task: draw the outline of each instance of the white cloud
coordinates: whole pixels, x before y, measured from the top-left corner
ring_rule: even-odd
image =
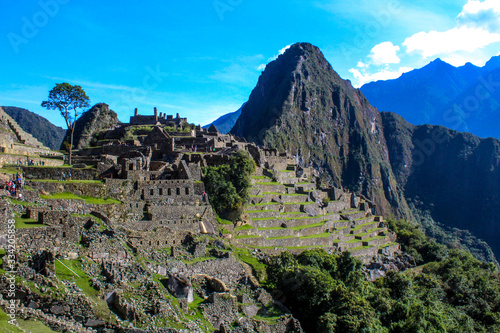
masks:
[[[375,73],[368,73],[364,71],[361,71],[357,69],[352,69],[348,70],[353,74],[353,76],[358,81],[352,84],[356,87],[360,87],[365,84],[374,81],[395,79],[399,77],[404,73],[412,70],[414,68],[408,67],[401,67],[397,70],[393,71],[386,69],[379,71]]]
[[[408,38],[404,41],[403,45],[407,47],[407,52],[411,53],[415,52],[421,54],[424,58],[428,58],[434,56],[442,54],[449,54],[460,51],[473,52],[496,42],[500,42],[500,34],[490,32],[481,28],[471,28],[464,26],[454,28],[444,32],[433,31],[427,32],[419,32]]]
[[[463,7],[461,12],[456,18],[456,26],[446,31],[431,31],[427,32],[423,31],[415,34],[404,41],[403,45],[407,47],[407,52],[420,54],[425,58],[441,55],[444,58],[458,58],[457,52],[468,52],[471,61],[474,57],[473,53],[490,45],[495,43],[500,42],[500,1],[496,0],[469,0]]]
[[[364,68],[369,66],[370,65],[363,63],[365,62],[359,61],[357,65],[358,68]]]
[[[293,44],[289,44],[278,51],[278,54],[274,56],[269,58],[267,61],[267,63],[271,62],[275,60],[281,55],[285,53],[292,45]],[[265,69],[267,64],[260,64],[257,68],[257,70],[262,71]]]
[[[464,5],[463,10],[459,15],[459,17],[463,17],[468,15],[471,14],[476,14],[482,11],[485,11],[492,10],[498,13],[500,13],[500,2],[497,0],[486,0],[482,2],[478,0],[469,0],[467,4]]]
[[[396,46],[391,42],[383,42],[373,47],[369,55],[375,65],[396,64],[400,62],[400,58],[397,56],[397,52],[400,50],[400,46]]]
[[[457,17],[458,24],[470,27],[480,27],[486,29],[491,32],[495,32],[500,33],[500,1],[496,0],[488,0],[482,1],[470,0],[463,8],[462,12]]]

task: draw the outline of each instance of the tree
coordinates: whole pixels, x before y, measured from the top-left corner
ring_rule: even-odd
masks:
[[[81,109],[85,108],[90,106],[89,102],[89,98],[81,86],[74,86],[68,83],[58,83],[49,93],[48,101],[42,102],[41,106],[51,110],[59,110],[59,111],[65,120],[68,130],[70,133],[69,158],[68,164],[72,165],[72,159],[73,137],[76,120],[81,113]]]

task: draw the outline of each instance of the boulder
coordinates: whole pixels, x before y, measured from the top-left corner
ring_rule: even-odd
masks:
[[[170,292],[177,298],[186,298],[189,304],[193,301],[193,288],[191,283],[188,278],[182,275],[177,275],[169,274],[169,278],[167,283],[167,287]]]
[[[318,216],[320,214],[319,209],[315,207],[311,204],[312,205],[305,205],[304,207],[304,211],[308,216],[313,217]]]
[[[106,324],[105,323],[103,320],[95,319],[90,319],[90,318],[86,321],[85,326],[87,327],[91,327],[95,328],[102,327]]]

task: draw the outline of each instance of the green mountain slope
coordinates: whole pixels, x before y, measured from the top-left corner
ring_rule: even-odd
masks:
[[[469,230],[472,234],[466,241],[457,236],[447,244],[459,246],[470,246],[476,249],[476,255],[484,260],[495,260],[490,248],[473,236],[487,240],[497,256],[500,256],[500,217],[495,213],[500,205],[500,141],[492,139],[481,139],[470,134],[459,133],[445,128],[426,125],[415,127],[401,117],[390,113],[380,113],[370,105],[361,92],[339,77],[317,48],[309,44],[301,43],[294,45],[276,60],[268,65],[231,132],[248,140],[287,151],[295,155],[302,164],[315,166],[323,174],[323,179],[365,195],[375,201],[378,213],[417,220],[422,223],[430,221],[429,229],[442,234],[448,232],[448,228],[459,228]],[[464,235],[461,231],[455,235]]]
[[[233,129],[231,133],[246,138],[250,141],[287,151],[297,156],[304,165],[311,165],[321,170],[324,180],[363,194],[375,201],[379,213],[386,215],[396,213],[403,217],[410,216],[408,207],[398,188],[391,170],[389,156],[387,152],[380,113],[370,105],[364,96],[347,81],[342,80],[327,61],[317,47],[306,43],[300,43],[292,46],[275,61],[267,65]]]
[[[23,130],[32,135],[46,146],[54,150],[58,150],[62,142],[66,132],[66,130],[60,127],[55,126],[46,119],[28,110],[21,108],[9,106],[3,106],[2,109],[11,117],[16,121]]]

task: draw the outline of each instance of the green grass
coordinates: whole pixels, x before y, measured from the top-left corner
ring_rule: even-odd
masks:
[[[15,222],[15,229],[32,228],[42,227],[46,227],[48,226],[41,223],[40,224],[37,220],[26,218],[24,218],[19,216],[15,216],[14,218]]]
[[[277,210],[254,210],[252,211],[247,211],[244,213],[256,213],[271,212],[277,212]]]
[[[357,226],[354,228],[351,229],[354,231],[361,230],[362,228],[367,226],[370,225],[376,224],[378,222],[371,222],[363,224]]]
[[[0,333],[10,333],[25,332],[48,333],[52,333],[56,332],[52,330],[46,326],[42,322],[35,319],[25,320],[16,317],[17,324],[18,322],[19,327],[9,324],[10,319],[2,308],[0,308]]]
[[[275,185],[282,185],[281,183],[277,182],[258,182],[254,183],[257,185],[261,185],[265,186],[270,185],[268,186]]]
[[[270,179],[268,177],[264,176],[253,176],[250,178],[255,179]]]
[[[272,230],[279,230],[292,229],[290,230],[298,231],[309,228],[316,227],[324,226],[326,222],[326,220],[324,220],[324,221],[312,224],[304,225],[290,228],[276,227],[268,227],[258,228],[259,231]]]
[[[81,268],[81,263],[77,260],[56,260],[55,262],[56,274],[59,279],[69,281],[74,281],[77,286],[89,297],[97,297],[100,293],[90,285],[90,279],[87,275]],[[66,265],[67,267],[63,266]],[[77,275],[73,274],[76,273]]]
[[[5,165],[1,168],[0,169],[0,173],[11,174],[15,174],[21,171],[16,167],[11,165],[8,165],[10,166]]]
[[[254,227],[250,225],[247,224],[236,228],[235,227],[235,231],[249,230],[254,229]]]
[[[232,232],[226,229],[221,227],[220,230],[221,233],[224,234],[231,234]]]
[[[264,196],[260,195],[251,195],[248,197],[253,198],[264,198]]]
[[[270,202],[268,203],[259,203],[251,205],[248,205],[245,207],[249,208],[261,206],[272,205],[278,205],[279,203],[274,202]]]
[[[24,207],[37,206],[39,206],[39,204],[34,203],[25,201],[21,201],[16,199],[10,198],[6,198],[13,204],[18,204]]]
[[[322,238],[327,238],[333,235],[332,234],[332,233],[325,232],[321,234],[320,234],[305,236],[300,237],[300,239],[305,239]]]
[[[112,322],[116,322],[116,319],[109,309],[105,300],[100,299],[98,291],[91,286],[90,278],[87,275],[82,269],[81,262],[78,260],[55,260],[55,266],[56,274],[59,279],[74,282],[82,290],[85,295],[93,300],[93,309],[96,316],[106,321]]]
[[[391,242],[389,243],[383,244],[379,246],[379,250],[380,249],[391,246],[399,244],[396,242]]]
[[[266,277],[266,265],[261,262],[258,260],[253,256],[251,254],[249,250],[244,248],[234,248],[233,251],[233,255],[235,255],[237,259],[238,259],[247,264],[251,266],[256,275],[259,280],[259,281],[263,281]]]
[[[218,215],[216,217],[219,224],[227,225],[231,225],[234,223],[228,220],[220,218]]]
[[[37,182],[56,183],[73,183],[92,184],[101,184],[104,182],[100,180],[63,180],[43,179],[30,179],[29,181],[33,182]]]
[[[305,214],[302,212],[284,212],[280,213],[280,215],[294,215]]]
[[[296,185],[303,185],[312,184],[314,183],[308,182],[298,182],[300,183],[296,183]]]
[[[48,195],[41,195],[40,198],[45,199],[54,199],[77,200],[85,200],[85,203],[88,204],[104,205],[111,204],[122,204],[122,202],[121,201],[109,198],[103,199],[105,198],[96,198],[88,196],[79,196],[73,193],[67,192],[62,192],[64,193],[59,193]]]
[[[291,196],[300,196],[307,197],[307,195],[305,194],[291,193],[287,193],[271,192],[264,192],[261,194],[266,195],[274,195]]]
[[[365,242],[369,242],[373,240],[378,240],[383,239],[386,237],[384,236],[373,236],[375,237],[371,237],[363,240]]]

